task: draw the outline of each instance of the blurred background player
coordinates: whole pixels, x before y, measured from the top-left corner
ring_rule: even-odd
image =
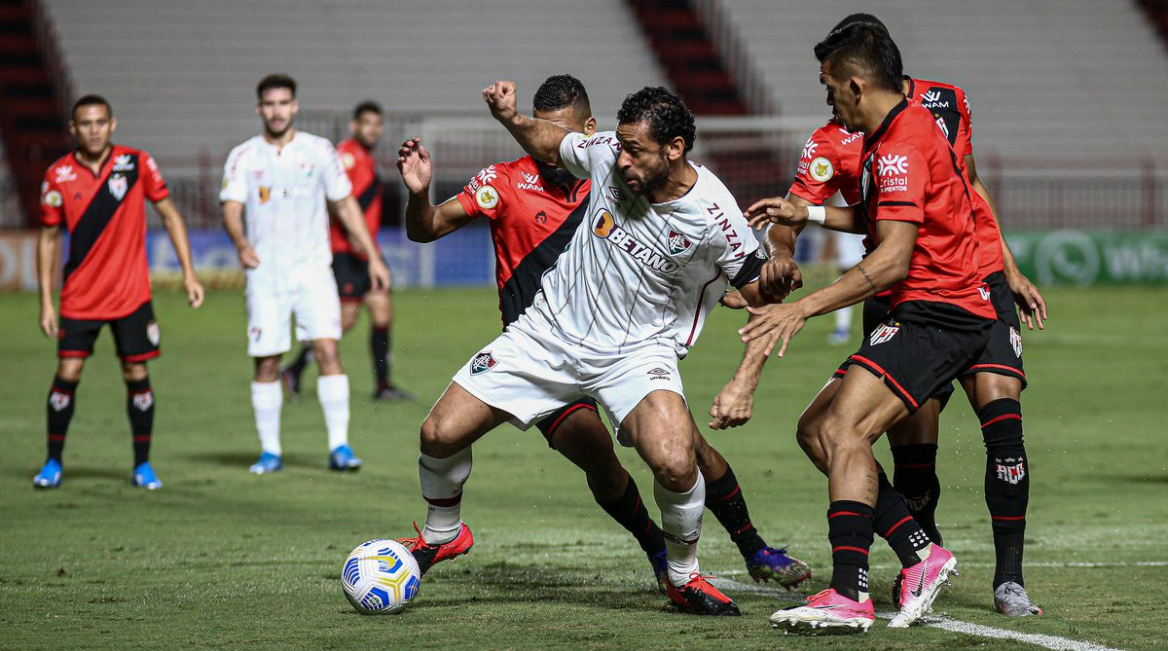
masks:
[[[826,231],[827,237],[826,241],[827,251],[834,263],[836,273],[841,275],[858,264],[863,259],[865,251],[863,241],[865,236],[858,234]],[[850,338],[852,320],[855,306],[848,306],[834,312],[835,326],[828,340],[831,345],[842,345],[847,344]]]
[[[269,75],[257,84],[257,114],[262,118],[264,132],[235,147],[227,159],[221,195],[224,224],[247,274],[248,352],[255,360],[255,373],[250,392],[263,453],[249,471],[259,475],[281,470],[280,418],[283,396],[279,381],[279,357],[291,348],[290,329],[295,315],[297,339],[311,344],[320,369],[318,396],[328,430],[329,468],[335,470],[357,470],[361,464],[348,443],[350,385],[339,360],[338,341],[341,335],[341,312],[336,283],[330,267],[327,201],[361,250],[377,251],[356,201],[351,196],[352,187],[336,150],[326,139],[294,129],[293,122],[298,109],[295,80],[285,75]],[[379,255],[372,255],[367,266],[373,292],[388,288],[388,270]]]
[[[394,385],[390,379],[393,361],[390,333],[393,315],[391,285],[382,291],[373,291],[368,270],[369,252],[355,247],[339,219],[334,216],[330,221],[330,241],[333,254],[333,268],[342,307],[341,317],[342,331],[347,333],[356,323],[362,302],[368,307],[371,322],[370,347],[376,385],[373,397],[379,400],[414,400],[415,396]],[[370,236],[375,243],[381,224],[383,204],[382,183],[374,151],[383,134],[383,111],[379,104],[366,100],[355,107],[350,125],[351,136],[336,147],[353,188],[352,192],[363,212]],[[303,346],[295,361],[283,369],[281,375],[289,392],[296,396],[301,393],[303,372],[312,358],[312,346]],[[372,255],[381,255],[379,250]]]
[[[47,337],[58,339],[59,364],[47,402],[48,459],[33,483],[38,488],[55,488],[62,482],[62,454],[84,365],[104,324],[110,325],[127,390],[126,406],[131,428],[134,455],[132,485],[154,490],[162,486],[149,461],[155,402],[145,361],[159,356],[159,329],[153,314],[147,257],[145,199],[149,199],[158,211],[179,260],[190,306],[199,308],[205,294],[193,271],[186,226],[153,159],[147,152],[110,143],[117,124],[108,101],[97,95],[87,95],[74,102],[69,128],[78,148],[50,165],[42,187],[37,269],[41,303],[40,328]],[[70,233],[68,256],[63,273],[59,324],[52,297],[62,228]]]
[[[434,161],[417,138],[404,142],[398,164],[409,193],[405,224],[411,241],[431,242],[480,218],[488,218],[495,246],[497,282],[504,328],[516,320],[531,305],[540,289],[541,276],[556,262],[585,217],[591,183],[562,168],[540,162],[530,156],[489,166],[473,177],[459,194],[437,206],[430,204],[429,193]],[[614,454],[611,436],[599,417],[595,399],[581,396],[536,424],[550,445],[585,472],[589,488],[602,509],[633,534],[649,558],[660,583],[665,580],[665,545],[662,531],[650,518],[635,482]],[[786,555],[786,550],[769,547],[752,524],[743,492],[728,462],[698,432],[696,457],[706,482],[706,504],[729,533],[744,558],[749,574],[757,581],[775,580],[790,589],[811,575],[806,563]],[[571,75],[556,75],[546,79],[533,96],[533,116],[589,137],[596,127],[585,86]]]

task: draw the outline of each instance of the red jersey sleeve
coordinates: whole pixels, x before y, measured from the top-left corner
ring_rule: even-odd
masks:
[[[50,168],[47,172],[41,187],[41,198],[40,202],[41,212],[41,225],[48,227],[59,226],[63,221],[63,196],[55,180],[54,168]]]
[[[879,147],[876,153],[875,167],[876,177],[875,182],[876,220],[892,220],[921,224],[924,220],[924,208],[930,172],[927,162],[917,149],[909,144],[898,142]]]
[[[485,168],[473,177],[456,197],[468,215],[472,217],[480,217],[484,216],[492,220],[498,218],[505,210],[504,196],[500,193],[499,189],[508,187],[509,179],[508,168],[502,165],[492,165]]]
[[[140,155],[141,173],[141,180],[143,184],[144,194],[149,201],[156,203],[165,199],[169,196],[169,190],[160,172],[156,163],[150,154],[144,151]]]
[[[832,139],[823,127],[813,133],[803,148],[794,181],[788,192],[816,205],[823,204],[840,190],[841,170],[840,154]]]

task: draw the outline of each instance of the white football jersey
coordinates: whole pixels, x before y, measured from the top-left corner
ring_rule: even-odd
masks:
[[[348,197],[353,189],[336,150],[328,140],[299,130],[292,140],[281,149],[269,143],[261,136],[254,137],[234,148],[227,159],[220,201],[236,201],[245,204],[246,235],[260,260],[260,266],[247,272],[249,285],[260,282],[269,287],[283,287],[295,271],[307,268],[329,268],[332,258],[329,241],[327,201],[334,202]]]
[[[709,169],[690,162],[697,175],[697,182],[684,197],[655,205],[629,191],[615,162],[621,148],[614,132],[601,132],[589,138],[574,132],[561,142],[560,155],[565,167],[579,178],[591,178],[588,213],[566,250],[542,278],[542,297],[536,296],[534,311],[550,320],[565,339],[603,354],[622,354],[642,346],[669,344],[681,358],[697,340],[707,316],[724,293],[728,281],[739,287],[757,279],[761,263],[758,243],[729,191]]]

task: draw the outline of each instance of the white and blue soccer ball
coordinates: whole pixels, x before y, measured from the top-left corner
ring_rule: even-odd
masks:
[[[415,598],[419,591],[421,574],[416,560],[403,544],[387,539],[375,539],[359,545],[350,553],[343,566],[341,581],[345,595],[355,609],[365,614],[385,614],[399,612]]]

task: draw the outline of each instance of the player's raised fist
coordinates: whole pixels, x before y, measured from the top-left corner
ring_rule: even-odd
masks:
[[[518,114],[517,103],[516,84],[512,81],[498,81],[483,90],[483,96],[494,117],[501,122],[508,122]]]
[[[807,221],[807,212],[805,207],[796,205],[780,197],[762,199],[756,202],[748,208],[743,213],[751,227],[758,229],[769,223],[781,224],[791,226],[798,226]]]
[[[429,152],[421,144],[419,138],[412,138],[404,142],[400,148],[397,166],[404,182],[411,193],[418,195],[427,194],[432,179],[433,169]]]

